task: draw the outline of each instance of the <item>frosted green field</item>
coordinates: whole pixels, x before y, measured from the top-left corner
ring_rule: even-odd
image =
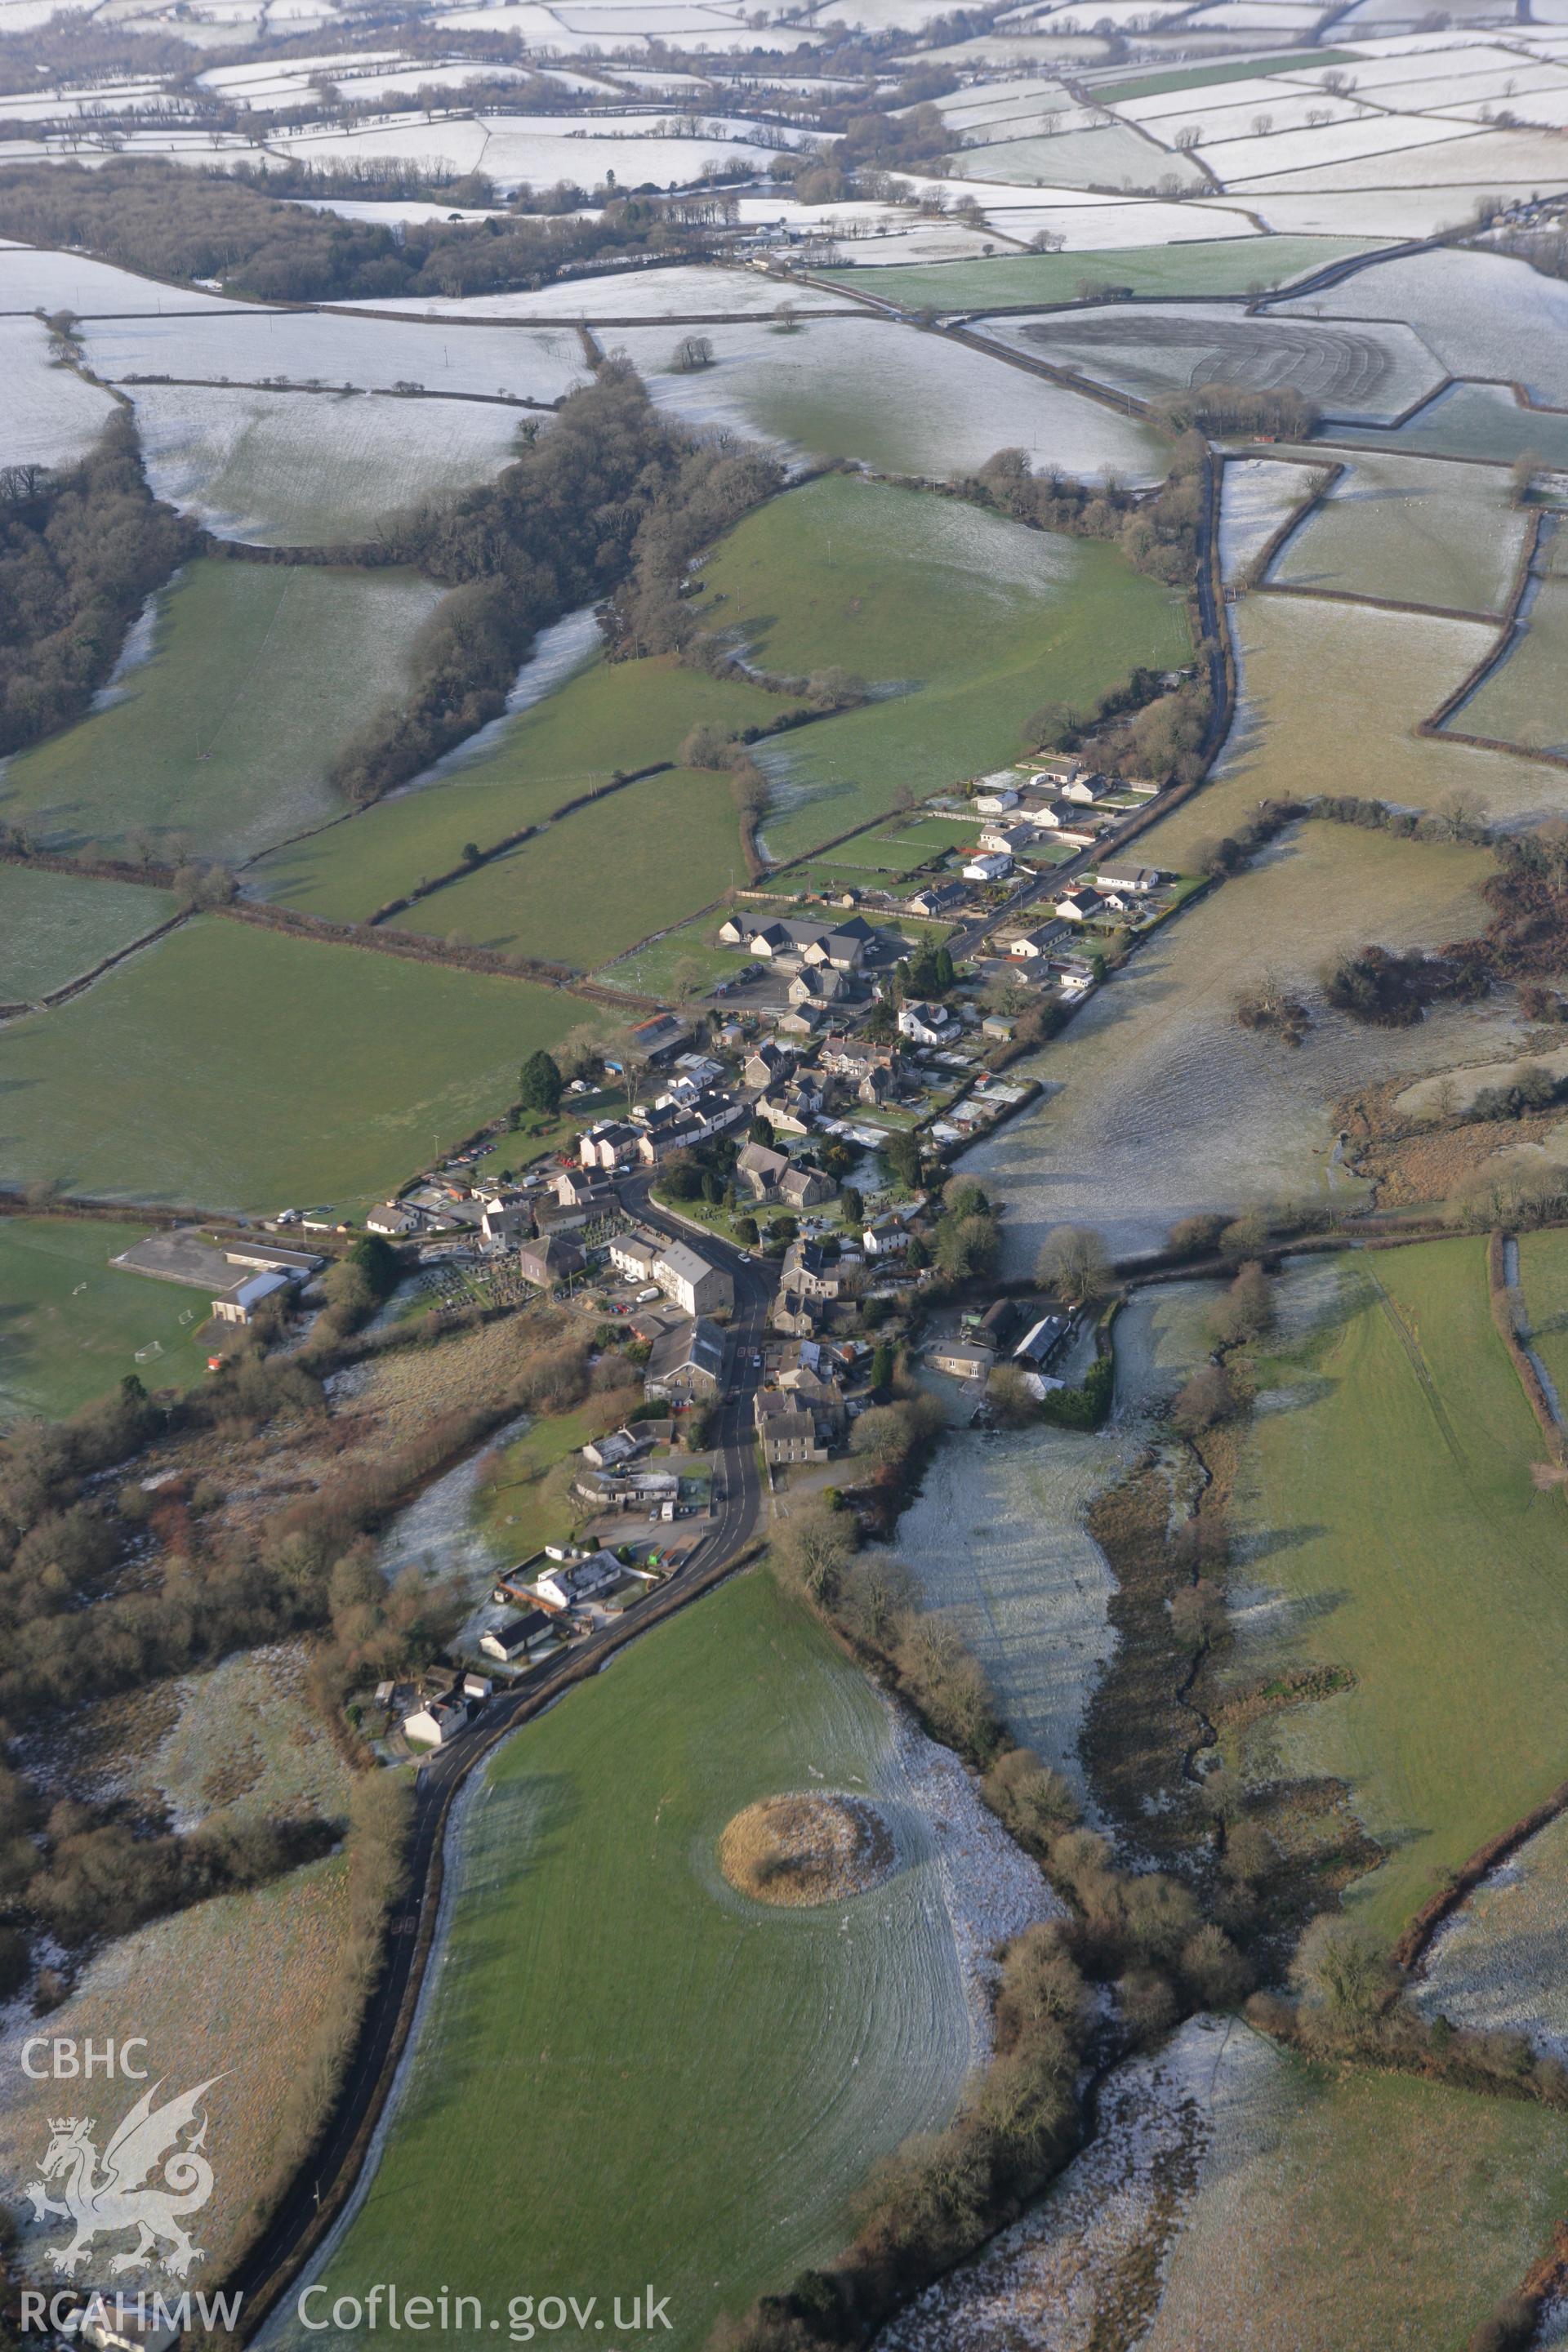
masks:
[[[0,1423],[24,1414],[58,1418],[114,1388],[125,1376],[138,1376],[149,1390],[189,1384],[204,1369],[205,1354],[196,1339],[211,1310],[204,1294],[115,1268],[110,1262],[145,1236],[145,1225],[94,1221],[7,1216],[0,1220]]]
[[[1563,755],[1568,747],[1568,578],[1554,574],[1533,583],[1527,609],[1527,625],[1498,667],[1488,675],[1478,692],[1457,711],[1449,724],[1455,730]]]
[[[1271,583],[1475,613],[1496,614],[1506,605],[1525,535],[1527,517],[1511,500],[1510,477],[1500,468],[1383,455],[1358,457],[1285,545],[1269,574]]]
[[[410,573],[247,564],[205,557],[187,566],[160,601],[151,657],[127,671],[110,705],[12,760],[0,775],[0,820],[23,824],[46,845],[122,855],[140,838],[162,860],[194,854],[235,863],[341,813],[343,804],[327,782],[334,753],[381,705],[406,684],[408,653],[418,629],[440,603],[441,590]]]
[[[158,927],[177,910],[173,894],[90,877],[47,872],[8,863],[0,866],[0,1003],[33,1003],[61,987]]]

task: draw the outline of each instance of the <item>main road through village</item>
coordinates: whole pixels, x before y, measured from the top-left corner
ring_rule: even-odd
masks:
[[[775,1272],[704,1232],[696,1236],[705,1255],[731,1274],[736,1292],[714,1461],[721,1497],[704,1533],[668,1587],[624,1621],[597,1629],[574,1644],[561,1664],[535,1669],[487,1704],[476,1724],[419,1766],[407,1862],[407,1889],[388,1921],[386,1965],[369,2002],[329,2124],[259,2239],[237,2264],[226,2285],[243,2297],[237,2333],[247,2339],[276,2307],[328,2233],[371,2157],[374,2134],[406,2041],[434,1942],[441,1887],[443,1843],[452,1801],[468,1775],[506,1735],[595,1671],[610,1654],[721,1581],[756,1535],[764,1489],[753,1433],[753,1402]],[[626,1178],[620,1189],[622,1204],[637,1222],[671,1237],[687,1237],[693,1229],[649,1203],[649,1175]]]

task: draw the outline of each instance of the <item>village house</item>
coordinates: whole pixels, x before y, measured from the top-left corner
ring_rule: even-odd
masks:
[[[794,1008],[826,1007],[850,1003],[864,996],[866,989],[847,973],[826,963],[816,963],[797,972],[790,982],[787,993],[789,1004]]]
[[[795,1057],[794,1052],[770,1040],[763,1040],[748,1056],[743,1066],[742,1077],[746,1087],[764,1091],[777,1080],[786,1076],[794,1067]]]
[[[557,1633],[547,1613],[536,1608],[507,1620],[480,1634],[479,1646],[486,1655],[506,1664],[522,1662],[556,1647]]]
[[[535,1578],[533,1590],[544,1610],[563,1612],[609,1592],[620,1584],[623,1573],[621,1564],[610,1551],[598,1550],[579,1558],[554,1559]]]
[[[977,1341],[965,1340],[956,1337],[947,1337],[932,1340],[926,1349],[926,1362],[934,1369],[962,1381],[984,1380],[988,1375],[994,1361],[993,1349]]]
[[[480,1232],[486,1242],[510,1244],[528,1236],[532,1222],[531,1212],[527,1202],[521,1200],[504,1200],[497,1195],[483,1201],[481,1208]],[[608,1192],[612,1189],[606,1184],[604,1189]]]
[[[1105,902],[1095,889],[1086,885],[1068,891],[1056,902],[1056,913],[1060,919],[1067,922],[1082,923],[1101,910]]]
[[[980,853],[969,858],[961,869],[965,879],[975,883],[989,884],[1003,880],[1011,871],[1012,860],[1008,855],[1001,853]]]
[[[779,1033],[804,1041],[813,1036],[828,1016],[828,1006],[809,1000],[792,1003],[777,1023]]]
[[[541,1288],[551,1289],[582,1271],[585,1263],[582,1250],[569,1239],[557,1234],[523,1243],[518,1253],[518,1267],[524,1279]]]
[[[781,1266],[781,1289],[796,1291],[804,1297],[835,1301],[847,1291],[848,1277],[858,1262],[839,1252],[829,1252],[823,1243],[799,1236],[787,1245]]]
[[[584,1460],[595,1469],[612,1470],[621,1468],[639,1456],[647,1442],[625,1426],[584,1444],[581,1450]]]
[[[1065,800],[1044,804],[1032,812],[1032,820],[1037,827],[1053,834],[1063,839],[1088,842],[1093,838],[1094,827],[1086,822],[1084,810]]]
[[[755,1107],[757,1115],[765,1118],[775,1133],[806,1135],[813,1130],[825,1099],[821,1087],[815,1082],[797,1081],[773,1091],[759,1099]]]
[[[653,1280],[653,1269],[665,1246],[662,1237],[639,1230],[612,1235],[607,1249],[612,1268],[629,1282],[646,1286]]]
[[[689,1244],[682,1241],[668,1243],[651,1269],[651,1279],[689,1317],[728,1312],[733,1306],[733,1283],[729,1272],[710,1263]]]
[[[795,1397],[775,1390],[762,1390],[754,1396],[754,1418],[765,1460],[772,1465],[820,1462],[828,1459],[830,1449],[809,1408]]]
[[[805,1293],[798,1286],[784,1282],[776,1294],[770,1318],[774,1330],[795,1338],[810,1339],[821,1328],[829,1312],[829,1302],[818,1295]]]
[[[367,1213],[365,1221],[367,1232],[385,1237],[395,1238],[405,1236],[419,1230],[422,1221],[418,1213],[395,1202],[387,1202],[377,1205]]]
[[[586,1168],[610,1171],[627,1165],[637,1155],[639,1138],[637,1129],[626,1121],[605,1120],[589,1127],[580,1138],[579,1153],[582,1163]]]
[[[652,1106],[638,1106],[633,1115],[639,1129],[638,1153],[645,1164],[658,1167],[677,1150],[691,1149],[734,1126],[746,1115],[744,1104],[722,1089],[705,1089],[690,1101],[674,1100],[666,1096]]]
[[[469,1719],[468,1705],[460,1693],[453,1691],[442,1696],[429,1697],[416,1709],[405,1717],[402,1727],[405,1738],[413,1741],[438,1748],[445,1745],[467,1726]]]
[[[615,1186],[607,1176],[597,1171],[580,1168],[565,1171],[554,1181],[554,1196],[560,1206],[581,1208],[592,1214],[605,1213],[616,1201]]]
[[[718,1394],[723,1373],[725,1348],[722,1333],[705,1318],[698,1317],[661,1333],[653,1343],[645,1370],[645,1391],[647,1395],[678,1405],[709,1402]]]
[[[1020,796],[1014,772],[1001,772],[978,780],[972,797],[974,809],[980,814],[989,816],[1004,814],[1018,805]]]
[[[1082,806],[1091,806],[1105,799],[1112,789],[1111,782],[1101,773],[1080,772],[1063,784],[1061,798]]]
[[[1167,878],[1163,870],[1128,863],[1113,865],[1100,869],[1095,876],[1096,884],[1101,889],[1142,898],[1155,889]]]
[[[901,1035],[920,1044],[934,1045],[943,1045],[961,1033],[961,1024],[947,1007],[938,1003],[909,1000],[900,1008],[898,1028]]]
[[[841,1437],[847,1425],[847,1411],[843,1391],[820,1343],[810,1339],[794,1342],[784,1350],[776,1379],[779,1390],[809,1410],[831,1439]]]

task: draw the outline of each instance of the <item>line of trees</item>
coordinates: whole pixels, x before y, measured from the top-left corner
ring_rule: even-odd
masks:
[[[10,753],[81,716],[110,673],[128,630],[145,601],[200,544],[197,528],[153,498],[142,472],[134,426],[128,414],[117,409],[92,449],[78,466],[56,475],[22,467],[7,469],[0,491],[0,752]]]

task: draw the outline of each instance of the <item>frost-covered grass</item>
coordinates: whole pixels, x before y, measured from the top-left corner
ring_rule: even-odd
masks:
[[[57,874],[14,864],[0,865],[0,1003],[35,1001],[86,972],[100,961],[153,929],[175,912],[177,903],[170,893],[130,887],[92,877]]]
[[[1129,288],[1141,295],[1249,292],[1275,286],[1363,246],[1360,239],[1260,238],[1247,234],[1246,222],[1226,223],[1216,241],[1211,220],[1189,213],[1185,217],[1191,241],[1127,247],[1119,241],[1102,261],[1086,266],[1081,251],[1036,255],[1007,254],[966,264],[901,269],[879,277],[874,290],[913,310],[928,305],[940,310],[982,310],[995,305],[1067,302],[1075,299],[1086,278]],[[834,282],[853,287],[856,274],[846,270]]]
[[[1183,2203],[1158,2318],[1139,2342],[1144,2352],[1189,2352],[1196,2345],[1221,2344],[1248,2352],[1463,2352],[1475,2328],[1518,2284],[1549,2240],[1568,2180],[1568,2128],[1560,2116],[1525,2103],[1477,2095],[1394,2074],[1311,2066],[1232,2026],[1232,2047],[1212,2091],[1199,2080],[1194,2096],[1205,2124],[1195,2194]]]
[[[1515,821],[1568,811],[1568,779],[1550,767],[1510,753],[1479,750],[1440,735],[1420,738],[1414,731],[1492,646],[1497,633],[1488,624],[1392,612],[1265,592],[1247,595],[1234,610],[1242,650],[1242,691],[1237,721],[1214,780],[1145,838],[1145,847],[1161,862],[1181,868],[1197,845],[1226,835],[1266,797],[1362,791],[1420,810],[1441,808],[1457,792],[1472,797],[1499,820]]]
[[[1173,1220],[1203,1208],[1240,1208],[1297,1197],[1360,1199],[1338,1166],[1331,1102],[1355,1084],[1505,1050],[1507,1017],[1490,1006],[1436,1015],[1415,1030],[1394,1033],[1359,1028],[1314,1003],[1314,1024],[1299,1052],[1278,1049],[1238,1027],[1233,1000],[1272,969],[1317,1000],[1317,968],[1338,950],[1376,939],[1393,946],[1449,940],[1480,929],[1487,916],[1477,887],[1489,867],[1484,853],[1404,845],[1386,836],[1311,825],[1148,940],[1043,1053],[1020,1066],[1046,1086],[1046,1100],[963,1156],[962,1166],[1007,1202],[1005,1240],[1009,1272],[1026,1275],[1049,1227],[1065,1221],[1100,1227],[1116,1255],[1157,1248]],[[1142,845],[1167,866],[1154,835]]]
[[[1183,186],[1197,187],[1205,184],[1191,159],[1164,149],[1127,124],[1114,123],[1103,128],[1069,130],[1056,134],[1001,140],[983,147],[966,143],[952,161],[969,177],[1026,184],[1151,190],[1169,174]]]
[[[1320,298],[1307,298],[1303,308],[1321,307],[1338,318],[1402,320],[1409,323],[1451,374],[1520,381],[1536,401],[1568,405],[1568,284],[1538,272],[1524,261],[1496,254],[1444,248],[1368,267]],[[1287,299],[1273,313],[1276,317],[1299,307]]]
[[[1201,158],[1226,185],[1243,189],[1256,179],[1294,173],[1308,173],[1351,160],[1374,158],[1380,165],[1387,155],[1452,140],[1455,127],[1449,122],[1384,114],[1368,114],[1310,128],[1279,129],[1267,135],[1254,135],[1239,122],[1233,127],[1241,136],[1222,135],[1200,147]]]
[[[1466,180],[1434,185],[1381,186],[1355,190],[1307,187],[1293,177],[1269,192],[1248,186],[1245,205],[1270,229],[1282,233],[1363,234],[1386,242],[1424,237],[1473,222],[1478,185]],[[1530,197],[1537,184],[1499,172],[1486,181],[1486,188],[1507,201]]]
[[[1163,443],[1133,421],[972,349],[888,321],[818,320],[783,335],[763,321],[703,329],[713,347],[715,364],[692,373],[671,373],[680,330],[669,327],[616,330],[605,340],[632,357],[657,400],[689,421],[771,440],[799,455],[847,457],[887,471],[947,476],[979,465],[1001,446],[1020,446],[1066,473],[1089,478],[1112,470],[1124,479],[1145,481],[1163,477],[1168,465]]]
[[[1310,466],[1272,459],[1251,458],[1228,460],[1224,470],[1218,549],[1226,583],[1237,581],[1292,513],[1310,497],[1321,475]]]
[[[213,2163],[215,2187],[199,2223],[205,2261],[195,2276],[217,2277],[254,2229],[253,2201],[283,2153],[279,2136],[284,2112],[278,2054],[307,2049],[341,2000],[339,1969],[349,1930],[345,1858],[340,1853],[247,1895],[217,1898],[109,1942],[93,1953],[68,2001],[54,2011],[49,2032],[101,2044],[133,2032],[148,2038],[144,2063],[166,2094],[207,2081],[205,2152]],[[29,2079],[21,2063],[23,2042],[37,2031],[37,2021],[26,2007],[0,2042],[9,2089],[0,2117],[0,2175],[7,2203],[26,2211],[22,2190],[37,2175],[53,2116],[61,2110],[58,2084]],[[58,2219],[24,2239],[22,2264],[42,2283],[55,2280],[45,2252],[62,2244]],[[99,2079],[87,2107],[109,2129],[126,2111],[125,2085]],[[141,2284],[167,2287],[166,2273],[132,2273],[116,2282],[129,2299]]]
[[[1420,2009],[1464,2028],[1526,2033],[1536,2045],[1560,2059],[1568,2056],[1568,1989],[1560,1962],[1568,1928],[1568,1818],[1558,1818],[1491,1874],[1438,1934],[1414,1992]]]
[[[785,302],[805,310],[849,308],[846,300],[813,287],[795,289],[750,269],[703,265],[684,265],[665,268],[610,272],[524,292],[501,293],[458,298],[398,297],[379,305],[333,306],[383,309],[433,317],[471,319],[675,320],[692,314],[731,313],[771,317]]]
[[[970,2060],[973,2032],[960,1958],[951,1832],[931,1821],[877,1693],[762,1573],[741,1578],[657,1631],[499,1751],[457,1831],[455,1897],[399,2107],[363,2206],[325,2267],[331,2294],[389,2279],[406,2295],[461,2276],[500,2311],[523,2275],[531,2293],[629,2297],[651,2277],[668,2298],[675,2352],[697,2352],[715,2315],[836,2251],[847,2231],[847,2203],[870,2164],[910,2129],[945,2119]],[[733,1812],[766,1794],[819,1786],[878,1797],[892,1819],[904,1865],[875,1890],[831,1909],[758,1907],[730,1889],[717,1870],[715,1842]],[[525,2149],[532,2179],[593,2181],[593,2194],[531,2198],[516,2230],[496,2231],[488,2189],[497,2137]]]
[[[469,841],[486,847],[545,819],[566,802],[610,780],[615,770],[632,772],[674,757],[687,732],[702,721],[733,731],[771,723],[782,709],[778,698],[749,685],[711,677],[664,659],[614,664],[595,659],[517,717],[500,721],[487,743],[433,782],[394,795],[341,824],[282,849],[251,877],[262,892],[310,914],[361,920],[420,881],[455,868]],[[650,897],[644,932],[658,927],[661,910]],[[616,794],[605,805],[613,812],[623,796]]]
[[[0,1027],[0,1100],[27,1107],[0,1120],[0,1182],[18,1186],[47,1178],[97,1197],[253,1210],[322,1201],[363,1212],[438,1150],[468,1133],[511,1097],[519,1061],[536,1046],[550,1046],[593,1009],[556,990],[296,938],[209,916],[183,928],[59,1009]]]
[[[48,334],[42,322],[28,317],[0,318],[0,465],[37,464],[47,467],[66,467],[84,455],[113,415],[113,404],[108,394],[68,368],[50,363]]]
[[[1247,1738],[1246,1768],[1253,1774],[1330,1773],[1347,1782],[1354,1809],[1387,1855],[1348,1898],[1376,1933],[1394,1937],[1444,1874],[1527,1811],[1563,1779],[1568,1752],[1556,1696],[1568,1665],[1568,1599],[1560,1572],[1562,1497],[1533,1484],[1544,1443],[1489,1313],[1485,1240],[1472,1237],[1345,1260],[1340,1313],[1306,1340],[1260,1366],[1261,1384],[1281,1393],[1250,1425],[1234,1514],[1258,1585],[1281,1601],[1244,1619],[1238,1670],[1256,1675],[1287,1664],[1349,1667],[1354,1684],[1330,1699],[1268,1718]]]
[[[1326,415],[1388,421],[1440,384],[1444,370],[1405,325],[1347,324],[1274,312],[1252,317],[1236,306],[1194,302],[1166,309],[1150,303],[1131,311],[1117,307],[1034,320],[994,320],[984,330],[994,340],[1145,398],[1208,382],[1265,389],[1289,386],[1318,401]]]
[[[1092,1499],[1132,1467],[1148,1439],[1151,1406],[1173,1395],[1206,1350],[1201,1322],[1208,1293],[1194,1284],[1154,1287],[1137,1294],[1115,1324],[1117,1390],[1113,1417],[1103,1431],[1087,1434],[1049,1428],[1015,1434],[952,1431],[926,1473],[920,1494],[900,1519],[892,1549],[916,1572],[927,1607],[950,1612],[986,1669],[1010,1730],[1085,1791],[1078,1745],[1086,1709],[1115,1640],[1107,1613],[1115,1581],[1083,1522]]]
[[[1568,468],[1568,419],[1558,414],[1522,406],[1506,384],[1465,383],[1452,385],[1392,435],[1361,436],[1350,428],[1338,436],[1345,444],[1461,457],[1488,457],[1503,465],[1526,453],[1537,454],[1552,466]]]
[[[682,921],[747,877],[729,778],[714,772],[676,769],[637,782],[552,824],[540,835],[424,899],[395,920],[398,929],[487,948],[509,956],[537,956],[589,970],[658,930]]]
[[[115,701],[11,761],[0,775],[0,817],[25,824],[45,844],[123,851],[140,836],[162,857],[195,853],[234,862],[342,812],[328,779],[335,751],[405,680],[413,637],[440,601],[440,590],[407,572],[239,564],[206,558],[188,566],[163,601],[151,658],[126,675]]]
[[[747,518],[710,557],[702,577],[715,599],[706,609],[712,625],[738,627],[768,666],[800,674],[839,662],[880,689],[868,704],[758,747],[758,757],[774,790],[764,832],[770,855],[782,863],[891,808],[901,786],[946,786],[1018,755],[1024,721],[1047,698],[1080,708],[1141,662],[1166,666],[1187,659],[1186,621],[1172,594],[1131,571],[1115,548],[1031,532],[968,507],[839,475],[791,493]]]
[[[24,1414],[59,1418],[136,1373],[149,1389],[184,1385],[197,1377],[204,1360],[194,1337],[209,1312],[208,1301],[196,1294],[114,1268],[110,1260],[144,1237],[145,1227],[110,1223],[8,1217],[0,1222],[0,1421]]]
[[[638,135],[626,123],[629,135],[596,135],[592,131],[563,133],[534,130],[525,117],[491,116],[426,122],[416,117],[348,133],[312,131],[271,142],[273,152],[297,161],[340,168],[360,161],[438,162],[454,172],[484,171],[503,192],[521,184],[546,189],[565,179],[591,193],[612,173],[621,187],[636,188],[651,180],[662,190],[698,183],[710,161],[763,163],[763,151],[742,136],[722,131],[710,139]]]
[[[1261,176],[1235,184],[1250,205],[1255,195],[1300,189],[1308,179],[1320,190],[1468,187],[1492,194],[1500,184],[1539,188],[1559,182],[1563,176],[1561,141],[1549,131],[1468,129],[1455,122],[1453,137],[1436,143],[1336,163],[1323,162],[1307,172]],[[1473,194],[1468,214],[1473,218]]]
[[[83,318],[95,315],[181,311],[210,314],[242,307],[205,292],[161,282],[79,254],[7,246],[0,251],[0,311],[31,312],[39,308],[51,313],[67,307]]]
[[[1525,536],[1526,516],[1513,502],[1509,476],[1477,465],[1378,454],[1357,458],[1285,545],[1269,575],[1272,583],[1480,613],[1500,613],[1507,603]]]
[[[1564,660],[1568,654],[1568,579],[1551,575],[1532,584],[1527,609],[1527,626],[1500,665],[1450,722],[1457,730],[1560,753],[1568,748],[1568,700],[1564,694]]]
[[[587,368],[577,335],[570,329],[431,325],[421,321],[365,317],[345,312],[232,312],[89,323],[83,335],[90,365],[107,379],[160,377],[209,383],[283,382],[389,390],[405,383],[436,394],[473,394],[552,404],[586,378]]]
[[[515,455],[519,417],[503,405],[473,402],[439,402],[184,385],[137,387],[134,404],[149,478],[155,495],[191,511],[219,536],[278,544],[319,544],[368,537],[378,519],[405,505],[450,496],[493,475]]]

